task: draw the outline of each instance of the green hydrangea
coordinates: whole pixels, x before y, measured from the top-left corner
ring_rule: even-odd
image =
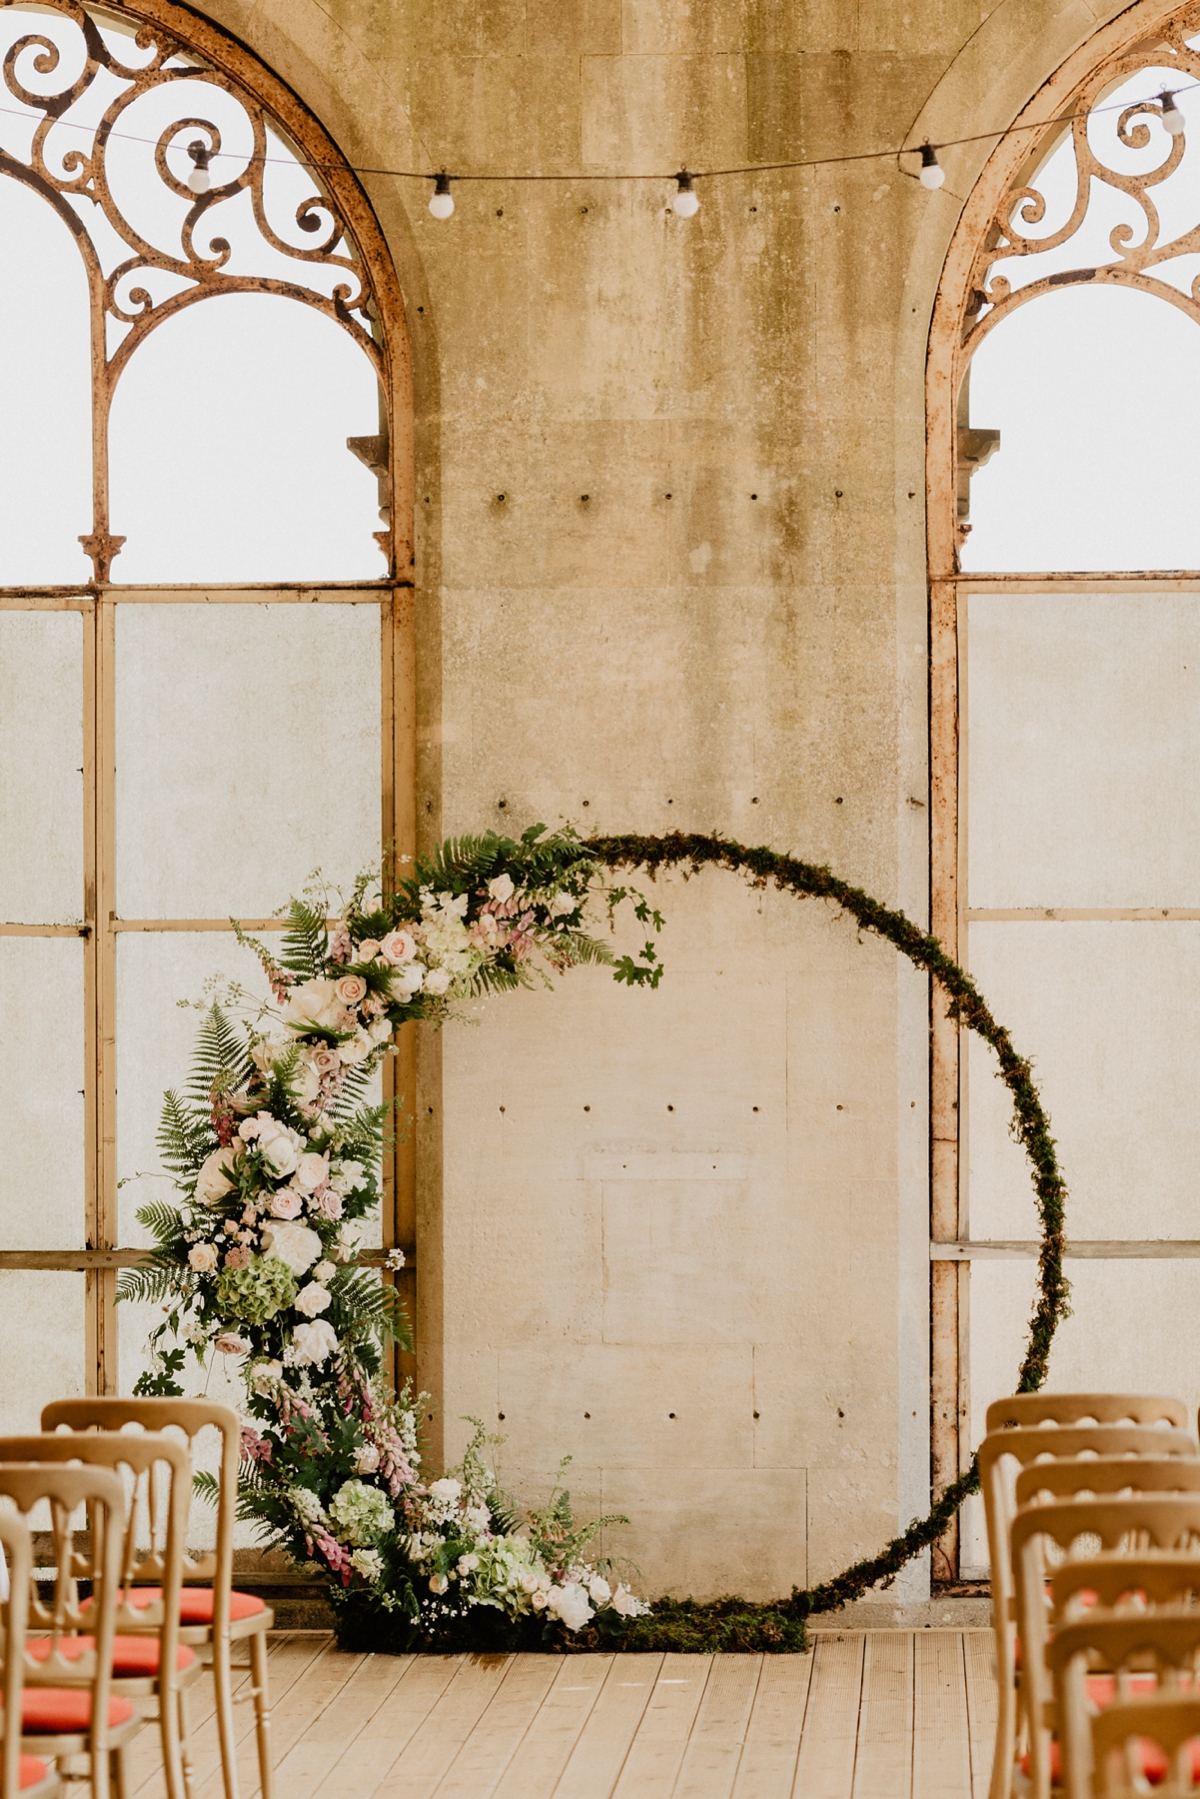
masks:
[[[345,1482],[329,1504],[329,1512],[339,1527],[344,1541],[357,1546],[367,1545],[375,1542],[393,1528],[395,1520],[393,1509],[382,1490],[354,1478]]]
[[[254,1257],[244,1268],[222,1269],[215,1286],[215,1301],[222,1315],[252,1325],[263,1324],[283,1309],[292,1306],[297,1292],[296,1278],[286,1264],[276,1256]]]

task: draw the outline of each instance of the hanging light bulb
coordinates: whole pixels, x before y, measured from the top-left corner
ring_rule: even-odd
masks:
[[[197,195],[205,194],[211,190],[212,182],[208,166],[213,152],[201,140],[195,140],[186,147],[194,165],[187,177],[187,185],[190,191]]]
[[[429,201],[429,210],[433,217],[440,220],[448,219],[455,211],[455,204],[450,189],[450,178],[443,169],[435,178],[435,190]]]
[[[698,212],[700,204],[699,198],[694,191],[691,175],[686,171],[680,171],[676,178],[678,186],[676,194],[672,197],[672,205],[676,214],[683,218],[691,218]]]
[[[1174,94],[1164,90],[1159,97],[1162,124],[1172,136],[1179,136],[1185,131],[1185,119],[1176,104]]]
[[[945,172],[938,161],[935,149],[930,143],[925,143],[921,148],[922,166],[919,173],[919,180],[924,187],[930,190],[940,189],[945,181]]]

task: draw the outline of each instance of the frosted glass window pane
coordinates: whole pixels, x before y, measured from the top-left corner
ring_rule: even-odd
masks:
[[[1057,595],[1027,596],[972,595],[969,601],[968,739],[970,904],[975,907],[1196,907],[1200,896],[1200,595]]]
[[[84,1110],[83,945],[79,939],[0,937],[0,1015],[10,1022],[9,1047],[0,1094],[0,1242],[2,1249],[70,1249],[84,1247]]]
[[[14,923],[73,923],[82,922],[83,878],[82,618],[78,612],[0,612],[0,785],[5,799],[0,811],[0,918]]]
[[[969,928],[970,968],[995,1013],[1009,1028],[1018,1051],[1032,1059],[1069,1190],[1067,1231],[1070,1238],[1200,1239],[1200,922],[1032,922],[1016,924],[973,923]],[[995,1057],[971,1037],[967,1118],[971,1237],[1029,1240],[1039,1232],[1025,1155],[1006,1133],[1010,1114],[1006,1089],[993,1076]]]
[[[252,917],[272,913],[319,868],[327,879],[347,884],[362,866],[379,861],[381,846],[380,612],[377,604],[123,605],[116,622],[118,911],[122,917]]]
[[[1200,1399],[1200,1369],[1190,1322],[1200,1310],[1200,1260],[1087,1260],[1070,1258],[1065,1266],[1073,1288],[1073,1315],[1059,1326],[1052,1347],[1047,1391],[1155,1392],[1181,1398],[1193,1419]],[[1033,1260],[1017,1262],[973,1262],[970,1277],[970,1403],[972,1448],[983,1438],[987,1404],[1013,1391],[1035,1293],[1036,1265]],[[987,1566],[981,1507],[977,1504],[963,1558],[977,1568]]]
[[[55,1400],[84,1396],[86,1375],[85,1274],[37,1270],[0,1271],[0,1433],[23,1434],[39,1431],[41,1408]]]
[[[121,583],[378,579],[387,572],[373,533],[381,530],[377,479],[346,447],[346,439],[379,431],[378,384],[372,363],[341,327],[306,305],[271,295],[230,294],[216,304],[204,301],[159,324],[133,355],[116,390],[109,431],[113,530],[128,539],[113,569]]]
[[[139,1248],[152,1240],[135,1218],[136,1209],[155,1200],[174,1201],[179,1197],[170,1179],[162,1174],[157,1138],[164,1091],[186,1085],[202,1012],[180,1001],[206,1000],[213,983],[241,982],[250,1007],[271,999],[258,960],[225,932],[120,933],[117,940],[118,1172],[124,1183],[119,1193],[120,1243]],[[368,1247],[380,1241],[378,1223],[369,1222],[362,1236]],[[381,1097],[381,1078],[377,1076],[367,1100],[376,1104]]]
[[[0,239],[5,247],[0,284],[0,585],[80,583],[91,579],[91,568],[78,539],[92,529],[90,311],[84,263],[70,231],[43,198],[9,177],[0,177]]]

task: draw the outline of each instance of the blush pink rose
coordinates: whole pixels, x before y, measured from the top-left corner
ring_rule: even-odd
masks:
[[[345,1007],[355,1007],[367,994],[367,982],[358,974],[349,974],[340,978],[336,983],[336,993]]]
[[[343,1212],[343,1197],[327,1185],[313,1194],[313,1205],[318,1214],[326,1218],[333,1220],[341,1217]]]
[[[324,1047],[314,1052],[311,1058],[311,1063],[319,1075],[325,1076],[339,1070],[341,1066],[340,1059],[335,1049]]]
[[[393,965],[399,965],[412,959],[416,952],[416,945],[412,936],[405,930],[397,930],[387,934],[380,947],[382,956]]]
[[[272,1216],[285,1220],[291,1220],[298,1217],[302,1209],[302,1196],[293,1189],[284,1188],[277,1191],[270,1200],[269,1210]]]

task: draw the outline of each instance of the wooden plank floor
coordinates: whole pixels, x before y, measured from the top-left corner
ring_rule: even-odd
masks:
[[[279,1634],[272,1642],[270,1658],[277,1794],[286,1799],[986,1799],[996,1707],[990,1632],[927,1630],[821,1633],[811,1654],[796,1656],[375,1657],[341,1654],[322,1633]],[[208,1675],[190,1693],[197,1799],[224,1799]],[[136,1799],[165,1799],[156,1730],[148,1726],[133,1745]],[[238,1705],[241,1799],[257,1792],[252,1705]]]

